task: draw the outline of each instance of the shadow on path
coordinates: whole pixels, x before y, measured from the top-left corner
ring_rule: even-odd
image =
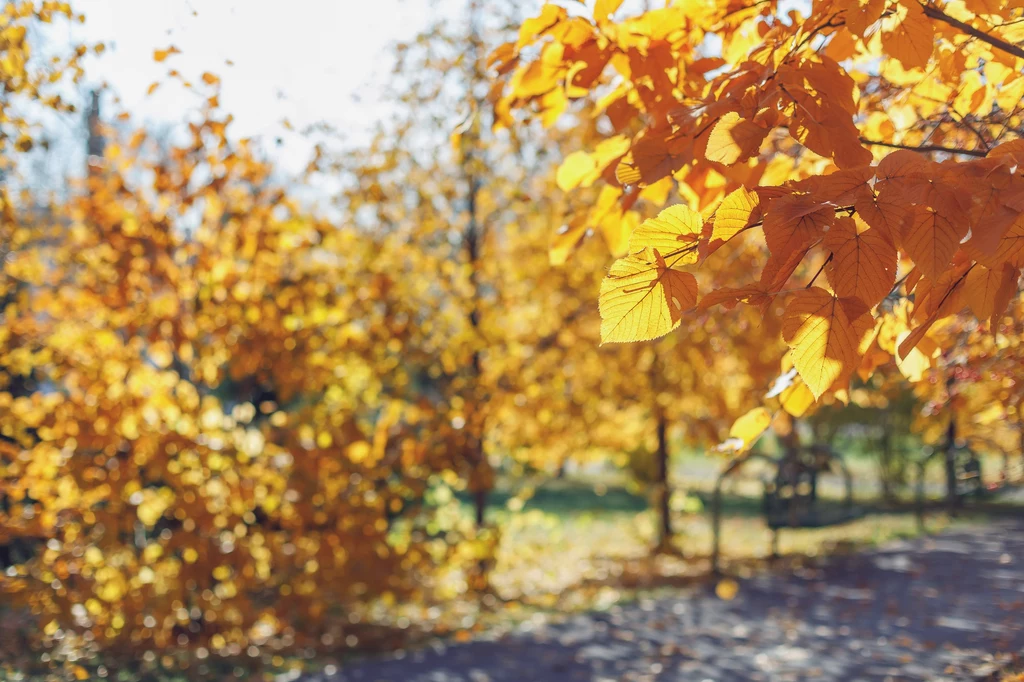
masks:
[[[561,623],[522,628],[495,641],[478,641],[408,653],[400,658],[366,660],[348,664],[336,674],[313,679],[347,682],[519,682],[689,681],[904,680],[968,680],[991,652],[1024,649],[1024,521],[1002,521],[889,545],[865,553],[835,558],[816,568],[788,574],[763,574],[741,582],[736,599],[722,602],[706,587],[682,590],[675,597],[643,600],[604,612],[574,616]]]

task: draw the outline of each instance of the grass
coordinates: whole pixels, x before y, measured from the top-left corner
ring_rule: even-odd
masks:
[[[571,595],[572,591],[598,585],[616,588],[694,579],[708,574],[713,532],[708,514],[678,514],[673,521],[678,536],[670,556],[651,559],[651,549],[656,542],[655,516],[649,511],[637,513],[609,511],[554,515],[536,511],[511,516],[499,515],[497,519],[502,531],[498,562],[492,577],[492,584],[503,598],[541,605],[570,602],[586,606],[587,599]],[[817,556],[914,536],[920,533],[915,516],[905,514],[870,515],[837,527],[782,531],[778,546],[782,555]],[[771,532],[759,515],[759,500],[731,496],[724,507],[721,554],[727,564],[739,565],[762,561],[770,556]],[[937,530],[949,524],[943,516],[929,520],[930,530]],[[642,568],[651,574],[644,578],[634,573]]]

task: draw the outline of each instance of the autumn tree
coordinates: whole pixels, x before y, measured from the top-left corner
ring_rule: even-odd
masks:
[[[422,596],[446,551],[428,551],[421,527],[427,512],[417,505],[436,470],[417,437],[421,406],[391,399],[386,386],[409,381],[407,359],[400,355],[413,309],[393,291],[396,262],[380,255],[382,242],[311,215],[277,182],[254,141],[231,139],[230,116],[218,108],[216,75],[206,73],[197,88],[203,99],[181,142],[162,148],[141,131],[112,139],[69,205],[53,205],[43,214],[14,212],[24,248],[3,264],[8,296],[0,358],[12,378],[0,393],[4,446],[0,459],[0,541],[36,537],[38,551],[8,567],[0,586],[37,614],[44,636],[67,643],[75,636],[114,646],[205,647],[228,655],[273,641],[283,647],[357,639],[370,629],[361,616],[377,599]]]
[[[847,397],[851,379],[895,358],[900,364],[920,349],[937,323],[967,307],[986,325],[996,326],[1017,290],[1022,187],[1019,101],[1022,90],[1019,9],[1011,3],[871,2],[815,1],[804,11],[784,12],[776,2],[707,2],[678,2],[633,16],[619,16],[619,2],[598,2],[590,16],[551,3],[521,26],[518,38],[493,52],[499,125],[518,126],[523,114],[555,120],[575,100],[605,123],[606,139],[566,158],[562,168],[566,186],[598,184],[625,209],[647,188],[670,178],[687,199],[688,207],[669,208],[664,218],[683,214],[690,219],[648,222],[634,230],[628,254],[612,267],[601,298],[603,317],[618,332],[604,335],[609,342],[657,338],[693,318],[692,310],[743,303],[779,319],[792,364],[815,398],[831,394]],[[729,255],[754,249],[768,256],[753,272],[731,270]],[[709,269],[725,275],[699,295],[694,273]],[[594,207],[581,224],[593,224]]]
[[[507,35],[508,17],[485,12],[480,3],[469,3],[461,20],[437,25],[398,49],[399,59],[388,91],[396,113],[367,148],[322,161],[323,171],[352,179],[338,203],[349,221],[367,231],[390,234],[396,247],[405,249],[408,275],[398,283],[408,300],[417,302],[409,346],[433,355],[422,384],[405,388],[421,395],[435,413],[430,450],[460,476],[473,496],[476,521],[483,526],[487,492],[494,486],[494,465],[508,448],[519,449],[506,438],[512,423],[527,412],[518,402],[542,395],[559,402],[553,386],[542,386],[555,373],[563,351],[560,321],[578,316],[588,307],[598,282],[591,273],[579,278],[551,269],[547,261],[548,236],[562,218],[561,200],[548,194],[551,183],[550,152],[533,131],[492,133],[484,60],[495,35]],[[571,412],[560,413],[552,402],[533,415],[548,415],[561,425],[553,430],[570,432]],[[505,258],[515,262],[515,267],[505,267]],[[530,367],[544,362],[542,372]]]

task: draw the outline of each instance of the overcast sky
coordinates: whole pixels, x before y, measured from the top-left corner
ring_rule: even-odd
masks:
[[[461,0],[152,0],[79,0],[74,6],[88,17],[82,34],[86,40],[108,42],[108,53],[89,61],[88,76],[90,83],[108,82],[130,112],[143,121],[175,123],[183,110],[195,105],[178,88],[164,85],[151,96],[146,93],[153,81],[163,81],[172,67],[193,80],[206,70],[222,78],[221,104],[235,116],[235,135],[273,139],[283,134],[286,141],[277,159],[287,171],[303,167],[310,149],[297,135],[284,134],[280,122],[286,118],[297,127],[323,120],[357,135],[381,115],[380,107],[374,105],[375,83],[388,69],[387,48],[394,41],[410,38],[427,26],[435,15],[461,6]],[[153,50],[173,45],[182,51],[159,64],[153,60]],[[358,104],[352,100],[353,93],[360,96]]]

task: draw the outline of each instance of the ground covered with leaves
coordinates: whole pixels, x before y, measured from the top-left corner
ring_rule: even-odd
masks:
[[[511,632],[483,636],[471,642],[436,646],[332,667],[308,680],[444,682],[591,680],[923,680],[993,678],[1024,645],[1024,523],[1018,520],[957,527],[937,536],[891,542],[870,551],[824,559],[801,568],[787,567],[736,580],[736,591],[713,585],[697,585],[595,612],[560,619],[536,617]]]

